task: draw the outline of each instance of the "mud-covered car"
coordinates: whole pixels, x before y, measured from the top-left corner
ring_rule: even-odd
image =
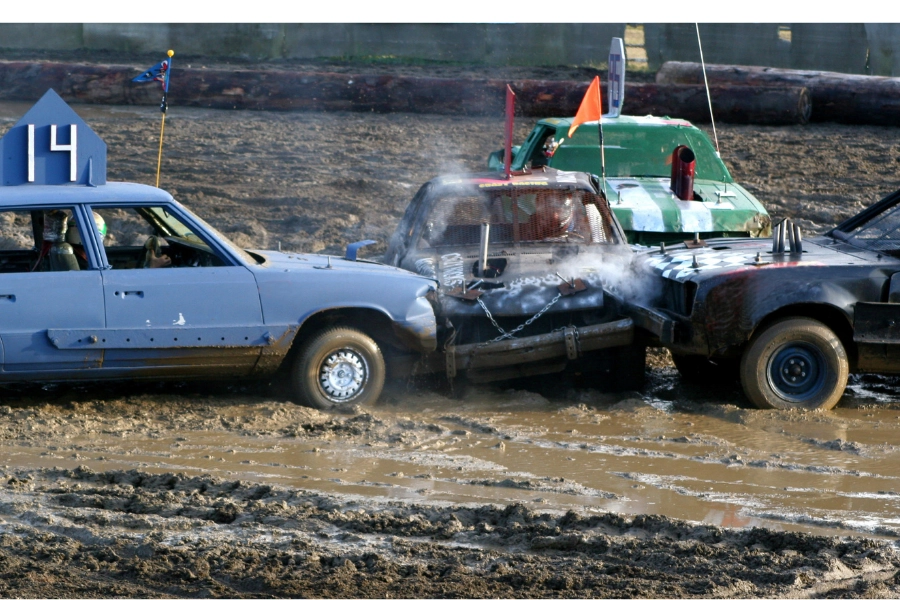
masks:
[[[842,396],[850,372],[900,373],[900,192],[896,192],[821,236],[803,240],[798,225],[785,221],[777,225],[772,240],[716,239],[688,249],[685,245],[648,252],[641,257],[649,271],[664,282],[664,294],[657,308],[673,321],[670,337],[663,343],[670,348],[676,365],[685,377],[697,380],[738,376],[748,398],[760,408],[832,408]]]
[[[385,358],[430,352],[436,348],[436,322],[431,299],[437,282],[395,268],[356,260],[354,244],[345,257],[242,250],[162,190],[135,183],[106,183],[106,146],[51,89],[0,141],[0,383],[120,379],[269,376],[284,365],[298,398],[313,407],[324,408],[375,401],[386,378]]]
[[[758,200],[735,181],[707,136],[688,121],[664,117],[623,115],[618,117],[602,116],[606,176],[606,193],[613,211],[631,242],[646,245],[681,242],[698,234],[700,238],[725,237],[763,237],[771,235],[771,218]],[[513,147],[512,170],[519,170],[547,165],[559,169],[600,173],[600,155],[597,123],[582,124],[570,138],[566,137],[573,118],[546,118],[539,121],[521,146]],[[692,181],[681,190],[676,189],[686,178],[675,173],[672,164],[682,162],[673,156],[677,149],[679,157],[688,158],[693,170]],[[489,169],[503,171],[503,150],[489,156]]]
[[[635,342],[634,319],[624,315],[622,294],[613,287],[630,269],[633,252],[591,175],[545,168],[506,179],[498,173],[452,175],[435,178],[424,185],[411,201],[390,243],[384,259],[387,264],[439,279],[439,319],[443,362],[430,368],[481,382],[557,372],[569,368],[592,383],[617,388],[640,387],[644,371],[644,347]]]

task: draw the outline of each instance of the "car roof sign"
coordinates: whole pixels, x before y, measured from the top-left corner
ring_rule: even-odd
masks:
[[[54,90],[50,89],[0,140],[0,185],[7,186],[32,185],[81,185],[96,186],[106,183],[107,148],[105,143],[71,108]]]
[[[625,50],[622,38],[612,38],[608,60],[608,117],[619,117],[621,113],[624,97],[625,85]]]

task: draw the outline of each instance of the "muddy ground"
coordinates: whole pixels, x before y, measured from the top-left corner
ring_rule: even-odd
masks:
[[[686,387],[663,352],[648,360],[650,385],[641,393],[613,394],[526,384],[471,388],[461,400],[404,380],[391,382],[379,404],[361,413],[322,414],[293,404],[274,386],[259,384],[135,384],[7,390],[0,405],[0,596],[29,597],[900,597],[900,415],[896,378],[855,377],[837,410],[811,414],[752,410],[735,387]],[[432,175],[484,166],[488,152],[502,146],[502,124],[497,119],[397,114],[258,113],[171,108],[167,117],[162,186],[243,246],[341,254],[347,242],[374,238],[367,255],[378,256],[412,194]],[[788,127],[717,126],[720,151],[737,179],[764,202],[773,216],[796,218],[807,236],[825,229],[900,186],[900,129],[822,125]],[[154,108],[74,106],[109,145],[109,179],[154,183],[160,118]],[[28,109],[28,104],[0,104],[0,129],[4,130]],[[519,119],[516,139],[522,139],[534,122]]]

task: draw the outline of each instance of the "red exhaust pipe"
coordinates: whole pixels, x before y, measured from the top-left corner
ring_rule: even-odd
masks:
[[[696,164],[695,155],[691,149],[684,144],[675,148],[672,155],[671,189],[679,199],[686,200],[694,200],[693,185]]]

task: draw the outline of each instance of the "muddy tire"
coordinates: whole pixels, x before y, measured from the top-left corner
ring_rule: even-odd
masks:
[[[739,361],[732,359],[718,359],[714,362],[704,356],[696,355],[677,354],[673,353],[671,358],[683,380],[693,383],[727,383],[737,381],[740,375],[740,366]]]
[[[743,389],[753,404],[760,408],[799,409],[812,410],[833,408],[841,398],[848,379],[849,369],[847,355],[841,342],[835,333],[821,322],[807,318],[786,318],[774,322],[753,336],[742,357],[740,371]]]
[[[356,329],[340,327],[324,330],[305,342],[298,353],[291,371],[291,383],[297,399],[305,405],[322,410],[339,409],[374,403],[379,397],[384,385],[386,372],[384,360],[380,349],[374,340]]]

